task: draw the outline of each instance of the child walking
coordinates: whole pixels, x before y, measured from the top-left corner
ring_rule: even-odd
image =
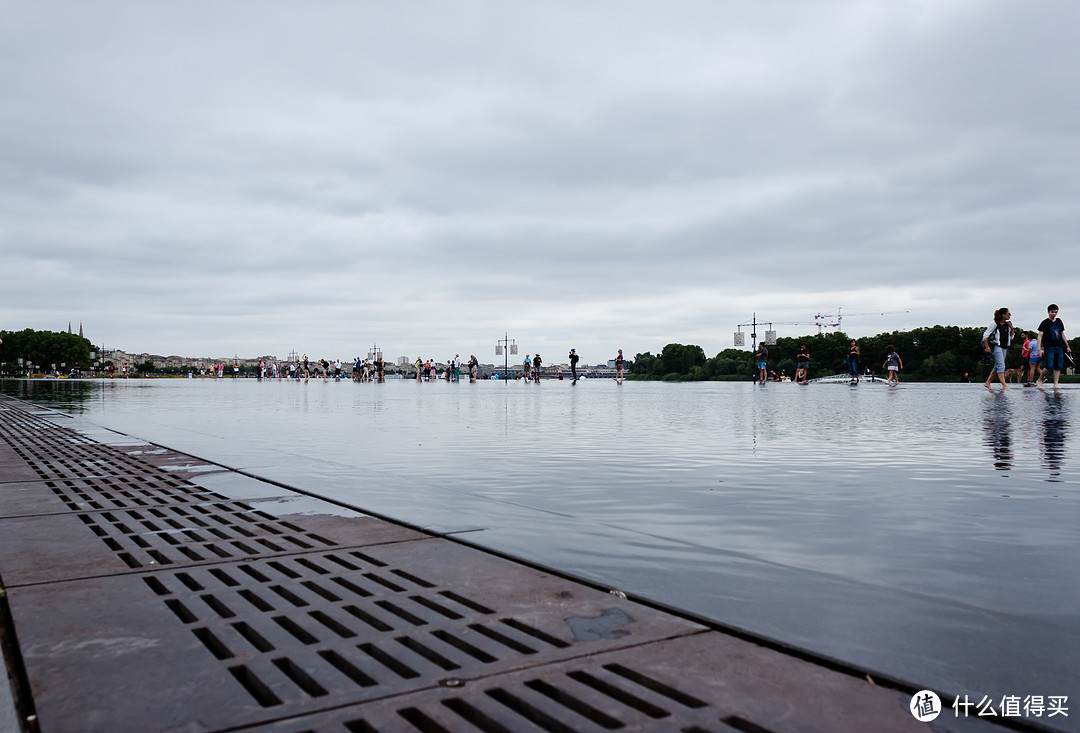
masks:
[[[883,364],[883,368],[888,370],[888,375],[887,384],[895,385],[899,385],[899,372],[903,367],[901,357],[897,354],[894,346],[889,345],[886,350],[886,359]]]

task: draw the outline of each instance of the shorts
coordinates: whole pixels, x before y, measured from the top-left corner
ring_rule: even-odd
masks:
[[[797,369],[801,369],[804,370],[808,369],[809,365],[809,362],[803,361],[799,361],[801,362],[797,362]]]
[[[1000,373],[1005,373],[1005,349],[995,345],[993,348],[994,366],[994,371]]]
[[[1045,348],[1046,368],[1053,371],[1061,371],[1064,367],[1064,346],[1049,346]]]
[[[1036,357],[1032,356],[1034,357],[1030,357],[1029,356],[1028,363],[1032,365],[1036,365],[1040,363],[1041,359],[1041,357]]]
[[[757,363],[757,368],[763,370],[767,368],[767,362],[762,361]]]
[[[899,369],[897,365],[889,365],[888,367],[888,371],[895,372],[899,370]]]

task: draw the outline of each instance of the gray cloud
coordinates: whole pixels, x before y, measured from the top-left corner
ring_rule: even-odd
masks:
[[[527,349],[563,353],[571,342],[590,360],[660,348],[670,341],[701,343],[710,354],[731,345],[731,332],[754,313],[777,322],[807,322],[823,311],[909,313],[844,320],[853,335],[938,323],[983,324],[994,308],[1007,303],[1023,324],[1040,319],[1047,300],[1061,301],[1066,322],[1077,280],[1069,265],[1077,238],[1080,102],[1074,92],[1080,60],[1071,38],[1080,9],[1064,1],[1025,7],[1007,2],[837,2],[804,6],[783,3],[545,3],[541,5],[326,3],[315,13],[287,3],[155,4],[66,2],[12,7],[0,35],[0,251],[4,263],[3,328],[58,328],[80,320],[94,340],[126,349],[188,354],[285,354],[291,349],[346,358],[377,341],[394,355],[477,353],[484,360],[507,329]],[[783,325],[781,336],[812,330]]]

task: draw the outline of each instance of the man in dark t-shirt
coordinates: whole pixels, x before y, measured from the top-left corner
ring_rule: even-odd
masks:
[[[1062,321],[1056,317],[1060,308],[1055,304],[1049,304],[1048,309],[1048,316],[1038,327],[1038,342],[1039,352],[1043,354],[1047,370],[1052,370],[1054,387],[1057,388],[1061,371],[1064,367],[1064,352],[1071,353],[1071,349],[1064,335],[1065,328]]]

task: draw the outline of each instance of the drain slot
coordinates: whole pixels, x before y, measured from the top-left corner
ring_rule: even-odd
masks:
[[[275,649],[274,645],[267,640],[245,622],[237,622],[231,625],[236,631],[256,649],[260,652],[265,653]]]
[[[552,733],[577,733],[574,729],[559,721],[511,693],[499,688],[485,691],[488,696],[525,719]]]
[[[327,690],[320,685],[289,658],[280,658],[271,661],[274,665],[307,694],[313,697],[321,697],[327,695]]]
[[[366,643],[358,646],[357,648],[388,669],[404,679],[413,679],[421,676],[417,672],[387,653],[370,643]]]
[[[649,677],[641,673],[618,664],[603,665],[605,669],[628,680],[670,699],[677,703],[689,708],[699,709],[707,706],[706,702],[687,694]]]
[[[513,733],[511,731],[464,700],[457,697],[442,701],[442,704],[468,722],[487,733]]]
[[[582,671],[573,671],[566,674],[570,678],[599,692],[627,706],[635,709],[652,718],[657,719],[668,717],[671,713],[637,697],[630,693],[590,674]]]
[[[272,707],[282,704],[281,700],[271,691],[269,687],[244,665],[229,668],[229,671],[233,676],[257,702],[261,707]]]
[[[324,660],[359,686],[364,687],[376,686],[378,683],[373,679],[336,652],[329,650],[325,650],[318,653]]]
[[[525,683],[527,687],[541,694],[555,702],[602,727],[611,730],[623,727],[623,723],[617,720],[561,689],[542,680],[532,680]]]

